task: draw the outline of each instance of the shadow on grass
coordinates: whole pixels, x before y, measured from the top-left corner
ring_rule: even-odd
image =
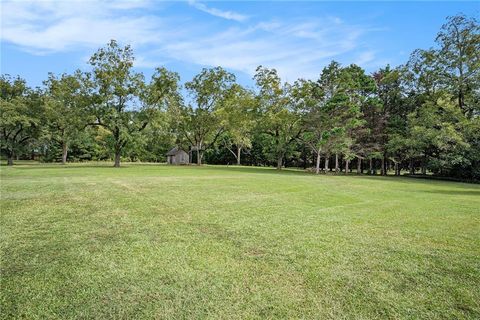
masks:
[[[165,168],[195,170],[204,170],[243,173],[258,174],[301,176],[321,177],[323,176],[343,178],[346,177],[357,179],[373,180],[378,181],[394,181],[401,184],[420,185],[439,185],[452,184],[463,185],[463,188],[472,188],[472,183],[437,179],[418,179],[407,176],[397,176],[391,175],[385,176],[350,173],[346,175],[342,172],[336,174],[332,172],[316,174],[312,172],[299,168],[285,168],[278,170],[274,167],[237,166],[217,165],[203,165],[199,166],[195,165],[175,166],[168,165],[164,163],[145,163],[123,162],[119,168],[113,167],[113,162],[96,162],[68,163],[65,166],[60,163],[40,163],[20,163],[12,167],[20,170],[41,169],[102,169],[109,168],[112,170],[118,170],[139,167],[152,169],[161,167]],[[423,192],[464,195],[480,195],[480,191],[472,190],[457,191],[439,190],[430,190]],[[7,166],[1,165],[5,168]]]
[[[310,173],[304,171],[300,169],[289,168],[278,170],[272,167],[260,167],[238,166],[222,166],[213,165],[209,166],[204,166],[198,167],[194,166],[188,167],[190,168],[209,169],[217,171],[242,172],[243,173],[266,174],[292,175],[313,175]]]
[[[445,180],[439,179],[426,179],[428,178],[420,179],[414,178],[407,176],[401,176],[389,175],[385,176],[377,175],[367,175],[360,175],[356,176],[364,179],[379,180],[386,180],[395,181],[399,183],[407,184],[426,185],[438,185],[453,184],[462,185],[467,188],[470,188],[477,183],[463,181],[454,181],[446,179]],[[356,175],[351,175],[354,176]]]
[[[86,163],[67,163],[65,166],[60,163],[37,163],[25,164],[21,163],[11,166],[1,165],[4,167],[19,169],[23,170],[38,169],[59,169],[92,168],[109,168],[116,169],[138,167],[147,167],[166,166],[166,164],[160,163],[132,163],[130,162],[121,164],[120,168],[115,168],[112,163],[107,162],[103,163],[99,162],[91,163],[84,162]]]
[[[20,170],[28,170],[49,169],[70,169],[81,168],[85,169],[92,168],[92,169],[99,168],[110,168],[114,169],[115,168],[111,165],[69,165],[65,166],[61,165],[55,165],[50,164],[46,165],[15,165],[10,168],[14,168]]]
[[[436,194],[450,195],[454,195],[473,196],[480,196],[480,190],[434,190],[426,190],[420,192]]]

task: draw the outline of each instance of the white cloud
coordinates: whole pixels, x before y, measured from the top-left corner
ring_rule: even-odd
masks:
[[[360,41],[368,29],[358,25],[349,24],[336,17],[303,17],[266,21],[254,21],[230,11],[214,11],[222,14],[223,18],[246,23],[239,25],[228,20],[216,21],[213,28],[211,22],[193,20],[188,16],[167,16],[163,11],[158,9],[158,2],[141,1],[72,1],[2,1],[1,40],[17,46],[28,52],[36,54],[47,54],[54,52],[81,51],[90,54],[97,48],[104,45],[111,39],[116,39],[121,43],[128,43],[133,45],[137,57],[136,66],[148,68],[161,65],[163,62],[195,64],[205,66],[221,66],[252,75],[258,65],[277,68],[281,76],[292,82],[299,77],[311,78],[317,77],[323,67],[331,60],[351,56],[351,61],[368,63],[374,59],[374,52],[360,46]],[[196,8],[201,4],[194,2]],[[180,6],[186,3],[174,3]]]
[[[300,77],[313,78],[318,76],[322,67],[331,60],[356,48],[358,38],[364,33],[359,27],[342,24],[331,24],[335,21],[312,21],[301,23],[295,21],[288,23],[262,23],[246,29],[237,27],[231,28],[210,37],[182,40],[166,45],[166,49],[169,55],[185,61],[194,61],[199,64],[206,65],[218,65],[252,74],[258,65],[276,68],[282,76],[292,81]]]
[[[369,63],[375,59],[375,52],[373,51],[366,51],[361,53],[360,53],[354,62],[356,64],[360,66],[365,65],[365,64]]]
[[[226,11],[215,8],[209,7],[202,3],[198,2],[194,0],[189,0],[188,3],[192,6],[204,12],[214,16],[229,20],[232,20],[240,22],[244,21],[248,19],[248,16],[244,15],[231,11]]]
[[[158,40],[164,35],[161,31],[162,24],[157,17],[151,16],[142,11],[141,14],[132,14],[133,9],[144,9],[148,8],[149,3],[145,1],[101,1],[97,2],[91,1],[6,1],[2,2],[1,29],[1,40],[17,45],[34,54],[47,54],[51,52],[59,52],[84,48],[93,49],[105,44],[111,39],[118,39],[123,42],[138,45],[150,43]]]

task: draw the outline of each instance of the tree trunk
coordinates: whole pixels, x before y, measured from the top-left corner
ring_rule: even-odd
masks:
[[[325,170],[325,172],[326,174],[329,168],[329,155],[326,155],[325,158],[325,168],[324,166]]]
[[[7,165],[9,166],[13,166],[13,153],[8,153],[7,156]]]
[[[348,174],[349,168],[349,164],[350,160],[346,159],[345,162],[345,174]]]
[[[422,165],[421,170],[422,175],[426,175],[426,170],[427,172],[426,165],[426,156],[424,156],[422,161]]]
[[[395,162],[394,165],[395,175],[398,176],[399,176],[399,167],[397,162]]]
[[[321,155],[319,149],[317,153],[316,164],[316,168],[315,173],[318,174],[319,174],[320,170],[320,165]]]
[[[335,172],[338,173],[339,169],[339,162],[338,155],[336,152],[335,157]]]
[[[369,174],[372,175],[373,173],[373,160],[371,157],[369,160]]]
[[[385,159],[383,156],[381,159],[381,175],[383,176],[387,175],[386,174],[385,166],[386,167]]]
[[[67,161],[67,157],[68,149],[67,144],[64,140],[64,142],[62,142],[62,164],[65,165]]]
[[[464,103],[463,81],[464,77],[463,72],[463,63],[461,62],[459,69],[458,86],[459,86],[458,97],[458,103],[461,110],[463,111]],[[460,61],[462,61],[461,58]]]
[[[305,170],[307,169],[308,155],[304,146],[302,151],[303,159],[303,169]]]
[[[114,167],[118,168],[119,166],[120,168],[120,150],[116,150],[115,152]]]
[[[114,167],[118,168],[119,166],[120,168],[120,157],[121,151],[122,145],[121,147],[120,133],[120,129],[117,127],[116,126],[114,132],[113,130],[113,134],[115,141],[115,152]]]
[[[415,173],[414,163],[412,159],[410,161],[410,174],[412,175],[416,174]]]
[[[200,149],[201,148],[197,147],[197,165],[201,165],[202,164],[201,153]]]
[[[283,155],[280,155],[277,160],[277,170],[281,170],[282,168],[283,159]]]
[[[358,157],[357,160],[357,174],[360,174],[361,173],[362,159]]]
[[[241,165],[241,147],[238,147],[237,150],[237,165]]]

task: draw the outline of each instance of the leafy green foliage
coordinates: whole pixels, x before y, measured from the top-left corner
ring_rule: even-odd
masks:
[[[178,88],[178,75],[163,68],[157,69],[149,86],[145,85],[143,75],[133,71],[133,64],[134,58],[132,50],[129,46],[122,48],[113,39],[107,47],[99,49],[89,60],[93,68],[93,74],[91,83],[93,94],[91,104],[91,112],[95,118],[91,124],[101,126],[110,132],[108,143],[115,156],[115,166],[120,166],[120,156],[126,145],[138,138],[140,132],[144,130],[155,113],[165,106],[168,102],[170,97],[175,94]]]
[[[33,143],[35,138],[38,138],[41,128],[41,119],[43,112],[43,105],[41,102],[41,94],[26,87],[25,81],[19,77],[15,78],[2,75],[0,79],[0,102],[1,106],[0,127],[0,137],[1,149],[7,156],[9,165],[13,165],[13,157],[28,145]]]
[[[293,152],[292,147],[295,140],[299,138],[303,130],[301,119],[299,112],[294,108],[294,104],[290,96],[291,86],[287,83],[282,82],[275,69],[270,69],[259,66],[254,78],[259,89],[258,99],[260,116],[257,130],[268,136],[268,142],[263,149],[269,156],[269,160],[277,160],[277,169],[281,169],[283,163],[284,157]]]
[[[81,142],[82,138],[85,138],[82,133],[86,126],[86,111],[88,98],[83,95],[82,86],[81,72],[77,71],[75,75],[62,74],[58,79],[54,74],[49,74],[48,80],[44,82],[46,89],[43,102],[45,106],[45,116],[44,137],[47,142],[52,141],[62,148],[62,163],[66,164],[69,145]]]
[[[255,88],[244,88],[237,83],[234,75],[220,67],[206,68],[181,87],[179,75],[162,67],[157,68],[149,82],[133,68],[134,56],[130,46],[121,47],[114,39],[90,58],[91,71],[49,76],[42,91],[29,89],[22,79],[2,75],[2,152],[12,164],[14,156],[22,158],[40,157],[45,161],[57,161],[62,153],[62,162],[86,159],[113,159],[119,167],[121,155],[132,161],[164,161],[166,151],[176,146],[188,151],[197,164],[203,164],[205,152],[208,163],[233,163],[249,165],[262,165],[315,167],[315,172],[325,171],[348,172],[356,165],[356,173],[363,173],[368,162],[368,173],[385,175],[393,169],[397,176],[404,172],[452,176],[470,179],[479,179],[480,154],[478,120],[480,113],[480,28],[476,18],[459,15],[449,17],[438,33],[435,47],[415,50],[405,64],[396,68],[384,67],[371,74],[354,64],[343,66],[334,60],[320,72],[318,79],[299,79],[291,83],[283,82],[275,69],[259,66],[254,76]]]
[[[241,154],[249,149],[252,145],[251,138],[254,129],[257,112],[257,101],[252,92],[245,89],[238,84],[234,84],[229,90],[223,103],[223,108],[219,111],[226,127],[225,133],[221,137],[221,143],[235,158],[238,165],[241,165]]]
[[[179,135],[179,139],[184,144],[188,144],[195,149],[197,156],[197,164],[201,164],[204,151],[209,149],[214,146],[221,134],[225,132],[226,126],[223,109],[229,93],[235,80],[235,76],[220,67],[204,69],[189,82],[185,84],[193,103],[195,103],[195,107],[190,104],[179,104],[175,112],[176,118],[176,130]]]

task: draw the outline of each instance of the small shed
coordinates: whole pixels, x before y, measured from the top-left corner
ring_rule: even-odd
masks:
[[[189,154],[182,149],[177,147],[176,147],[172,149],[166,154],[167,156],[167,163],[173,165],[188,164],[189,162]]]

